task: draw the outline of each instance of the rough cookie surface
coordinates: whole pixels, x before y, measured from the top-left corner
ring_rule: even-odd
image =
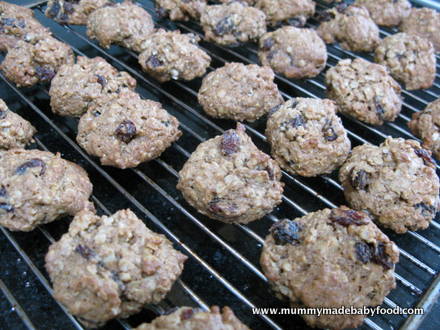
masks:
[[[111,44],[116,44],[133,50],[140,53],[143,49],[140,46],[145,38],[154,31],[154,23],[148,12],[139,6],[135,4],[130,0],[126,0],[122,3],[119,3],[112,6],[101,7],[90,14],[87,24],[87,33],[90,38],[97,39],[101,46],[105,48],[109,48]]]
[[[262,65],[269,66],[276,72],[280,73],[289,78],[308,78],[316,76],[324,69],[327,59],[327,52],[325,43],[323,41],[313,29],[302,29],[291,26],[285,26],[274,31],[266,33],[260,38],[259,47],[259,58]]]
[[[178,329],[185,330],[249,330],[234,314],[232,310],[228,307],[223,307],[222,310],[216,306],[211,307],[209,312],[207,312],[197,308],[185,307],[181,307],[169,314],[158,317],[150,323],[145,323],[136,328],[135,330],[174,330]]]
[[[146,38],[142,44],[142,49],[146,49],[140,55],[138,60],[143,70],[161,82],[165,82],[171,80],[184,80],[188,81],[204,75],[210,63],[211,59],[203,50],[198,47],[199,38],[193,34],[181,34],[180,31],[166,31],[161,29]]]
[[[411,131],[417,136],[422,139],[424,147],[432,151],[432,152],[437,159],[440,160],[440,99],[436,99],[438,100],[432,102],[427,106],[425,110],[418,112],[414,113],[411,120],[408,124]]]
[[[157,11],[161,17],[168,17],[174,21],[186,21],[190,19],[199,19],[201,13],[204,9],[207,3],[207,0],[155,0],[156,8]]]
[[[345,129],[336,113],[336,107],[333,101],[307,98],[295,98],[286,102],[277,110],[271,114],[267,122],[266,135],[271,146],[272,155],[281,167],[294,174],[305,176],[315,176],[331,172],[340,166],[346,160],[351,148],[351,144]]]
[[[39,23],[34,17],[33,11],[31,9],[12,4],[0,0],[0,51],[6,51],[10,48],[13,48],[19,40],[33,39],[36,35],[50,35],[50,31]]]
[[[257,41],[266,31],[265,14],[260,10],[256,8],[247,6],[247,3],[236,2],[232,2],[227,4],[206,6],[201,15],[201,24],[204,30],[206,40],[223,45],[235,45],[242,42]]]
[[[47,6],[45,13],[47,17],[53,18],[56,22],[64,23],[82,25],[86,25],[87,23],[88,16],[95,10],[106,5],[112,5],[114,1],[108,0],[49,0]]]
[[[347,200],[352,207],[359,210],[368,210],[382,226],[389,228],[398,233],[404,233],[408,230],[426,229],[438,210],[439,206],[439,180],[435,170],[436,166],[429,151],[422,148],[418,142],[410,140],[388,138],[380,146],[364,145],[354,148],[351,155],[340,170],[339,178],[344,188],[344,193]]]
[[[372,51],[376,48],[380,41],[379,32],[379,28],[371,18],[367,10],[363,7],[358,7],[353,5],[348,7],[344,6],[338,6],[323,13],[320,19],[323,20],[318,29],[317,32],[326,43],[333,43],[338,41],[342,47],[348,50],[359,52],[367,52]]]
[[[364,122],[375,125],[381,125],[386,121],[393,121],[399,114],[402,106],[401,89],[398,83],[389,75],[385,66],[369,62],[360,58],[354,60],[348,59],[341,60],[336,66],[329,69],[326,74],[327,91],[328,97],[336,102],[340,111],[356,118]]]
[[[214,219],[229,223],[247,223],[259,219],[271,211],[276,206],[281,203],[283,184],[280,180],[281,172],[276,162],[257,148],[246,133],[243,125],[238,124],[236,130],[228,130],[223,134],[200,144],[190,157],[179,174],[179,181],[177,187],[182,193],[187,202],[200,212]]]
[[[399,33],[389,36],[382,40],[381,44],[375,49],[375,61],[380,64],[387,66],[392,76],[397,80],[403,82],[408,90],[422,89],[431,87],[435,79],[436,71],[436,63],[435,50],[431,43],[426,39],[414,35],[410,35],[406,33]]]
[[[181,133],[178,128],[178,120],[163,109],[160,103],[154,101],[141,99],[139,95],[133,92],[118,95],[120,96],[105,103],[98,104],[90,108],[79,120],[77,142],[91,155],[99,157],[103,165],[109,165],[121,168],[135,167],[141,163],[157,157],[176,140],[180,137]]]
[[[317,308],[321,307],[334,308],[345,306],[363,307],[380,305],[387,294],[395,287],[394,268],[399,258],[398,247],[383,234],[365,213],[353,211],[343,206],[332,210],[327,209],[307,214],[306,216],[292,220],[283,220],[274,224],[266,238],[260,260],[262,268],[277,295],[289,298],[293,307],[304,307]],[[329,315],[324,316],[304,316],[305,321],[313,327],[336,329],[355,328],[361,324],[366,315]]]
[[[78,165],[62,159],[59,154],[55,155],[49,152],[34,150],[24,150],[15,149],[7,151],[0,151],[0,224],[13,231],[30,231],[39,225],[51,222],[63,215],[74,215],[84,209],[93,209],[93,205],[88,200],[92,191],[92,185],[88,178],[87,173]]]
[[[229,119],[240,121],[246,120],[253,121],[261,117],[274,107],[279,105],[284,101],[277,86],[273,81],[274,77],[273,71],[268,67],[262,67],[254,64],[246,65],[239,63],[228,63],[223,67],[219,68],[209,74],[204,78],[198,94],[198,100],[206,113],[213,117]]]
[[[42,83],[50,82],[62,64],[70,64],[74,63],[74,57],[72,49],[66,44],[50,36],[45,36],[41,35],[28,42],[22,41],[18,41],[15,47],[10,49],[7,54],[0,67],[6,77],[18,86],[31,86],[41,82]]]
[[[389,27],[399,25],[402,20],[403,19],[408,16],[411,10],[411,3],[407,0],[356,0],[355,4],[359,6],[363,6],[368,10],[371,17],[375,22],[376,24]]]
[[[136,80],[127,73],[118,71],[101,57],[97,57],[92,59],[86,57],[78,56],[76,64],[66,64],[61,67],[53,79],[49,91],[51,108],[54,113],[64,116],[81,116],[94,103],[99,102],[104,103],[118,97],[120,93],[124,93],[128,90],[134,90],[136,86]]]
[[[315,2],[311,0],[294,0],[296,1],[288,0],[255,0],[255,6],[261,10],[266,14],[266,19],[268,24],[273,26],[285,21],[292,19],[294,19],[305,23],[308,17],[312,16],[315,11]]]
[[[425,8],[413,8],[410,13],[410,15],[403,20],[400,26],[400,30],[409,34],[416,35],[423,38],[428,39],[435,46],[436,52],[440,52],[440,13],[433,9]]]
[[[183,270],[183,264],[187,257],[173,248],[171,242],[162,235],[152,232],[131,210],[121,210],[110,216],[99,216],[87,211],[79,213],[70,224],[68,233],[64,234],[59,241],[51,245],[45,259],[47,271],[53,284],[55,298],[64,305],[88,327],[99,327],[112,318],[120,317],[124,318],[138,312],[146,303],[157,303],[163,299]]]

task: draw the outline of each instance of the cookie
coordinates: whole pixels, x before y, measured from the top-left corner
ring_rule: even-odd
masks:
[[[438,210],[439,206],[439,180],[435,171],[436,167],[429,151],[421,147],[419,143],[413,140],[406,140],[399,138],[388,138],[380,146],[364,145],[354,148],[351,155],[340,169],[339,178],[344,188],[344,194],[351,207],[358,210],[366,210],[372,214],[379,224],[398,233],[404,233],[408,230],[415,230],[426,229]]]
[[[396,26],[400,24],[402,20],[408,16],[411,10],[411,3],[407,0],[356,0],[355,5],[364,7],[368,10],[371,17],[375,23],[381,26],[385,26],[389,27]]]
[[[112,6],[106,6],[96,10],[89,15],[87,26],[87,35],[92,39],[96,39],[102,47],[109,48],[111,44],[116,44],[128,48],[137,52],[143,51],[140,46],[145,38],[154,31],[154,23],[148,12],[141,7],[135,4],[130,0],[125,0],[124,2],[116,4]]]
[[[321,38],[328,44],[339,42],[342,48],[352,51],[359,52],[369,52],[374,50],[380,42],[379,32],[379,28],[371,18],[367,10],[363,7],[358,7],[353,5],[348,7],[339,4],[337,7],[322,13],[318,19],[322,21],[317,30]]]
[[[386,121],[394,121],[401,111],[402,101],[400,93],[401,89],[398,83],[389,75],[385,66],[369,62],[360,58],[354,60],[346,59],[339,61],[337,65],[329,69],[326,74],[327,94],[329,98],[334,100],[338,106],[339,111],[367,123],[375,125],[381,125]]]
[[[31,231],[39,225],[51,222],[64,215],[74,215],[84,209],[93,209],[93,205],[88,200],[92,192],[92,185],[85,171],[77,165],[61,158],[59,154],[36,150],[25,150],[13,149],[8,151],[0,151],[0,225],[15,231]]]
[[[174,249],[170,241],[163,235],[157,234],[148,229],[142,221],[130,210],[121,210],[110,216],[100,216],[88,211],[81,212],[72,220],[68,232],[62,236],[60,240],[51,245],[45,258],[46,269],[53,284],[54,296],[61,303],[87,327],[95,328],[116,317],[125,318],[140,311],[145,304],[157,303],[163,299],[183,270],[183,265],[187,257]]]
[[[73,63],[62,65],[52,81],[49,92],[51,108],[53,112],[59,115],[79,117],[94,103],[99,102],[103,103],[118,97],[119,94],[129,90],[133,91],[136,86],[136,80],[127,73],[118,71],[101,57],[97,57],[92,59],[86,57],[78,56],[76,65]]]
[[[315,176],[331,172],[343,164],[351,149],[351,143],[340,119],[336,114],[336,107],[333,101],[307,98],[296,98],[287,101],[268,117],[266,132],[267,139],[271,146],[271,154],[281,167],[289,172],[303,176]]]
[[[268,32],[260,38],[258,55],[262,65],[269,66],[276,72],[284,75],[289,78],[309,78],[317,76],[325,67],[327,59],[327,52],[325,43],[323,41],[313,29],[302,29],[291,26],[285,26],[272,32]]]
[[[222,45],[236,45],[240,43],[251,41],[257,41],[266,31],[265,15],[261,10],[249,6],[245,3],[237,2],[226,3],[228,4],[206,6],[201,15],[200,21],[204,31],[206,40],[212,42]]]
[[[86,25],[87,23],[88,16],[95,10],[106,5],[112,5],[114,1],[110,0],[49,0],[47,4],[47,8],[45,12],[46,16],[51,18],[60,23],[74,24],[79,25]]]
[[[385,297],[395,286],[394,268],[399,258],[398,247],[384,235],[365,213],[355,211],[343,206],[332,210],[326,209],[310,213],[303,217],[292,220],[287,219],[279,221],[272,226],[264,244],[260,260],[262,268],[277,296],[290,299],[292,307],[313,308],[335,308],[352,306],[358,308],[381,305]],[[335,329],[354,328],[360,326],[366,315],[303,315],[304,320],[312,327]]]
[[[309,17],[313,15],[315,11],[315,2],[311,0],[294,0],[296,1],[288,0],[255,0],[255,7],[256,7],[263,11],[266,15],[267,24],[274,26],[286,21],[293,20],[304,23],[307,19]]]
[[[274,207],[281,203],[283,188],[281,180],[281,172],[275,161],[258,149],[246,133],[244,125],[238,124],[236,129],[229,130],[221,135],[200,144],[192,154],[179,173],[179,181],[177,187],[187,202],[201,213],[211,218],[228,223],[247,223],[261,218],[272,211]]]
[[[66,44],[57,40],[49,35],[41,35],[28,42],[22,41],[18,41],[14,48],[10,48],[0,67],[6,78],[13,82],[19,87],[25,87],[34,85],[38,83],[47,83],[51,81],[62,64],[70,64],[74,63],[74,55],[72,49]]]
[[[375,49],[375,61],[380,64],[387,66],[392,76],[397,80],[403,83],[407,90],[414,90],[427,88],[431,87],[434,82],[436,73],[436,63],[435,50],[431,42],[426,39],[414,35],[410,35],[406,33],[398,33],[389,36],[382,40],[381,44]]]
[[[13,48],[19,40],[25,40],[34,38],[37,35],[50,35],[50,31],[39,23],[34,17],[33,11],[31,9],[8,3],[4,1],[0,1],[0,51],[4,52],[11,48]]]
[[[412,115],[412,120],[408,124],[411,131],[418,137],[422,139],[423,143],[423,147],[432,151],[433,155],[440,161],[440,98],[428,104],[424,111],[417,112]]]
[[[138,59],[143,70],[162,83],[171,80],[184,80],[188,81],[204,75],[212,59],[203,50],[198,47],[199,37],[193,34],[181,34],[180,31],[168,31],[161,29],[146,38],[141,45],[144,50],[140,55]]]
[[[224,307],[221,309],[216,306],[212,306],[208,312],[197,308],[187,307],[181,307],[173,311],[169,314],[160,316],[155,319],[150,323],[143,323],[134,330],[167,330],[186,329],[225,330],[249,330],[249,328],[240,321],[229,307]]]
[[[135,167],[141,163],[157,157],[176,140],[180,137],[181,133],[178,128],[179,124],[178,120],[163,109],[160,103],[154,101],[141,99],[138,94],[129,91],[109,101],[95,105],[89,109],[79,120],[77,142],[91,155],[99,157],[102,165],[109,165],[121,168],[128,168]]]
[[[155,0],[156,10],[161,18],[167,17],[173,21],[187,21],[190,19],[199,19],[201,13],[204,9],[207,4],[207,0]]]
[[[254,64],[246,65],[239,63],[227,63],[226,65],[210,73],[204,78],[198,94],[198,100],[206,113],[213,117],[218,118],[231,119],[239,121],[253,121],[259,118],[265,114],[271,109],[282,103],[283,99],[274,81],[274,72],[268,67],[262,67]]]
[[[7,106],[4,101],[0,98],[0,150],[5,150],[17,148],[24,148],[25,146],[33,141],[32,136],[36,133],[36,129],[32,125],[32,124],[17,114],[9,110]]]
[[[433,9],[425,8],[412,8],[410,13],[408,17],[404,18],[400,26],[400,30],[409,34],[418,36],[429,40],[433,45],[436,50],[436,52],[440,52],[440,13]]]

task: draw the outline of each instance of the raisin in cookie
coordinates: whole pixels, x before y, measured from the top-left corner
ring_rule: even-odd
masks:
[[[142,50],[140,46],[146,36],[153,32],[154,28],[154,23],[148,12],[139,6],[135,4],[130,0],[126,0],[122,3],[119,3],[112,6],[106,6],[98,9],[91,13],[88,19],[87,26],[87,33],[90,38],[98,40],[101,46],[105,48],[109,48],[111,44],[116,44],[133,50],[140,53]]]
[[[346,59],[340,61],[336,66],[329,69],[326,74],[327,91],[328,97],[336,102],[341,112],[349,115],[361,121],[375,125],[381,125],[386,121],[393,121],[400,113],[402,104],[402,100],[400,95],[401,89],[398,83],[389,75],[385,66],[369,62],[360,58],[354,60]]]
[[[18,41],[14,48],[10,48],[0,67],[6,77],[18,86],[31,86],[41,82],[42,83],[50,82],[62,64],[70,64],[74,63],[74,55],[72,49],[66,44],[50,36],[45,36],[41,35],[28,42],[22,41]]]
[[[407,0],[356,0],[355,3],[358,6],[363,6],[368,10],[371,17],[378,25],[391,27],[399,25],[404,18],[408,16],[411,10],[411,3]]]
[[[365,213],[355,211],[343,206],[335,209],[324,209],[293,220],[285,219],[274,224],[266,238],[260,260],[262,268],[277,296],[281,298],[288,297],[293,307],[314,308],[335,308],[352,306],[358,308],[382,305],[385,296],[395,287],[394,267],[399,258],[398,247],[384,235]],[[336,329],[355,328],[361,324],[366,315],[307,315],[302,317],[312,327]]]
[[[77,165],[61,158],[59,154],[36,150],[24,150],[14,149],[7,151],[0,151],[0,225],[4,226],[11,230],[18,231],[30,231],[39,225],[51,222],[63,215],[74,215],[84,209],[94,209],[92,204],[88,200],[92,191],[92,185],[85,171]]]
[[[183,264],[187,257],[174,249],[170,241],[163,235],[157,234],[148,229],[142,221],[130,210],[121,210],[110,216],[100,216],[88,211],[81,212],[73,220],[67,233],[62,236],[60,240],[51,245],[45,259],[47,271],[54,287],[54,297],[60,302],[87,327],[95,328],[116,317],[127,317],[140,311],[145,304],[158,302],[163,299],[183,270]]]
[[[373,51],[380,42],[379,31],[378,27],[371,18],[367,10],[363,7],[352,6],[347,7],[341,6],[331,9],[320,17],[323,22],[322,22],[317,30],[322,39],[327,43],[333,43],[338,41],[342,47],[350,51],[363,52]]]
[[[127,92],[107,102],[97,104],[90,108],[79,120],[77,142],[91,155],[99,157],[102,165],[109,165],[121,168],[135,167],[141,163],[157,157],[176,140],[180,137],[181,133],[178,128],[179,124],[176,118],[163,109],[160,103],[154,101],[141,99],[139,95],[133,92]]]
[[[437,159],[440,160],[440,99],[436,100],[427,105],[426,109],[422,111],[414,113],[412,116],[412,120],[408,123],[410,130],[417,136],[422,139],[424,147],[432,151],[432,152]]]
[[[180,31],[166,31],[161,29],[146,38],[141,45],[144,50],[140,55],[138,59],[143,70],[161,82],[165,82],[171,80],[184,80],[188,81],[204,75],[210,63],[211,59],[203,50],[198,47],[199,37],[193,34],[181,34]]]
[[[354,148],[351,155],[341,168],[339,178],[344,188],[344,193],[347,200],[354,209],[369,211],[382,226],[389,228],[398,233],[404,233],[408,230],[426,229],[438,210],[439,206],[439,180],[435,170],[436,166],[429,151],[422,148],[418,142],[411,140],[388,138],[380,146],[364,145]]]
[[[400,30],[409,34],[418,36],[430,40],[437,52],[440,52],[440,13],[433,9],[423,8],[413,8],[410,13],[408,17],[405,18],[400,26]]]
[[[205,40],[224,45],[235,45],[242,42],[257,41],[266,31],[265,14],[261,11],[253,7],[249,7],[246,3],[238,2],[231,2],[227,4],[206,6],[201,15],[201,24],[205,33]]]
[[[276,72],[284,75],[289,78],[308,78],[316,76],[324,69],[327,59],[327,52],[325,43],[323,41],[313,29],[302,29],[291,26],[285,26],[278,29],[273,32],[269,32],[263,35],[259,43],[259,58],[262,65],[269,66]]]
[[[92,59],[86,57],[78,56],[76,64],[66,64],[61,67],[53,79],[49,91],[51,108],[54,113],[64,116],[74,116],[79,117],[95,102],[105,102],[118,97],[120,93],[124,93],[127,90],[133,90],[136,86],[136,80],[127,73],[118,71],[101,57],[97,57]]]
[[[243,125],[238,124],[236,130],[232,129],[227,131],[223,134],[200,144],[190,157],[179,174],[179,181],[177,187],[182,193],[187,202],[200,212],[214,219],[229,223],[247,223],[261,218],[281,202],[283,187],[281,180],[281,172],[275,161],[258,149],[246,133]]]
[[[31,9],[23,7],[2,1],[0,1],[0,51],[6,51],[10,48],[13,48],[19,40],[28,40],[37,35],[50,35],[50,31],[39,23],[34,17],[33,11]]]
[[[234,314],[232,310],[228,307],[224,307],[221,309],[216,306],[212,306],[208,312],[197,308],[185,307],[181,307],[169,314],[158,317],[150,323],[143,323],[134,330],[165,330],[190,329],[194,330],[198,329],[202,330],[249,330]]]
[[[430,41],[415,35],[410,35],[406,33],[398,33],[389,36],[382,40],[381,44],[375,49],[375,61],[380,64],[387,66],[392,76],[397,80],[403,82],[408,90],[422,89],[431,87],[435,79],[436,71],[436,63],[435,50]]]
[[[155,0],[156,10],[160,17],[169,17],[170,20],[175,21],[186,21],[193,18],[198,20],[207,3],[207,0]]]
[[[255,6],[261,10],[266,14],[266,18],[268,25],[278,25],[279,23],[293,19],[303,23],[307,20],[307,18],[313,15],[315,11],[315,2],[311,0],[255,0]]]
[[[232,119],[240,121],[246,120],[253,121],[261,117],[274,107],[282,103],[283,99],[278,89],[277,85],[273,82],[274,74],[272,70],[268,67],[262,67],[254,64],[246,65],[239,63],[228,63],[223,67],[219,68],[209,74],[204,78],[198,94],[198,100],[206,113],[213,117],[218,118]]]
[[[60,23],[64,23],[82,25],[86,25],[87,23],[88,16],[95,10],[106,5],[110,5],[114,4],[112,0],[49,0],[47,6],[45,13],[46,16],[52,18],[56,21]]]
[[[331,172],[340,166],[346,160],[351,148],[351,144],[345,129],[336,113],[336,107],[333,101],[307,98],[296,98],[286,102],[271,114],[267,122],[266,135],[271,147],[272,155],[281,167],[294,174],[305,176],[315,176]]]
[[[5,150],[17,148],[24,148],[28,144],[32,142],[32,138],[36,131],[32,124],[17,114],[9,110],[7,106],[4,101],[0,99],[0,150],[3,149]]]

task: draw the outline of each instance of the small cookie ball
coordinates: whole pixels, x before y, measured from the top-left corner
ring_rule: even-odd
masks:
[[[261,37],[259,44],[259,58],[262,65],[269,66],[276,72],[284,75],[289,78],[308,78],[317,76],[325,67],[327,59],[327,50],[324,42],[313,29],[303,29],[290,26],[285,26],[272,32],[268,32]]]
[[[187,21],[190,19],[199,19],[201,13],[204,9],[207,4],[207,0],[155,0],[156,10],[161,18],[168,17],[173,21]]]
[[[283,185],[280,181],[281,177],[281,172],[275,161],[258,149],[246,133],[243,125],[238,124],[236,129],[228,130],[222,135],[201,143],[193,153],[179,173],[179,181],[177,187],[182,193],[187,202],[201,213],[211,218],[228,223],[247,223],[261,218],[272,211],[274,207],[281,203]]]
[[[388,138],[380,146],[366,145],[355,147],[350,156],[340,170],[339,178],[344,188],[344,194],[351,207],[358,210],[367,210],[375,217],[379,224],[398,233],[404,233],[410,230],[426,229],[438,210],[439,206],[439,180],[435,170],[436,166],[429,151],[421,147],[419,143],[413,140],[406,140],[399,138]]]
[[[311,0],[294,0],[296,1],[288,0],[255,0],[255,6],[261,10],[266,14],[266,18],[268,25],[274,26],[279,24],[284,21],[288,21],[292,19],[301,22],[305,23],[306,19],[314,15],[315,9],[315,2]]]
[[[352,210],[343,206],[332,210],[326,209],[310,213],[303,217],[292,220],[287,219],[279,221],[272,226],[266,239],[260,259],[262,268],[277,296],[281,298],[288,298],[294,307],[319,308],[338,308],[342,306],[352,306],[358,308],[381,305],[385,297],[395,286],[394,268],[399,258],[398,247],[383,234],[365,213]],[[361,324],[366,315],[304,315],[303,317],[310,327],[335,329],[356,328]]]
[[[60,23],[74,24],[79,25],[87,25],[88,16],[95,10],[101,7],[114,4],[112,0],[49,0],[47,4],[47,8],[45,12],[46,16],[51,18]]]
[[[371,17],[378,25],[390,27],[399,25],[402,20],[408,16],[411,10],[411,3],[407,0],[356,0],[355,5],[364,7],[368,10]]]
[[[425,8],[413,8],[410,13],[408,17],[404,18],[400,26],[400,30],[409,34],[418,36],[429,40],[434,46],[436,52],[440,52],[440,13],[433,9]]]
[[[204,75],[210,63],[211,59],[203,50],[198,47],[198,42],[199,38],[193,34],[181,34],[180,31],[166,31],[161,29],[145,38],[141,49],[145,49],[139,56],[138,60],[143,70],[161,82],[165,82],[171,80],[184,80],[188,81]]]
[[[142,221],[130,210],[121,210],[110,216],[100,216],[88,211],[81,212],[72,220],[68,232],[62,236],[60,240],[51,245],[45,259],[46,269],[53,284],[55,298],[61,303],[88,328],[95,328],[101,326],[111,319],[119,317],[125,318],[140,311],[144,305],[157,303],[163,299],[183,270],[183,265],[187,257],[174,249],[170,241],[163,235],[157,234],[148,229]]]
[[[431,87],[435,79],[436,71],[436,63],[435,50],[430,41],[417,36],[404,33],[399,33],[389,36],[382,40],[381,44],[375,49],[375,61],[380,64],[387,66],[392,76],[397,80],[403,82],[408,90],[422,89]]]
[[[294,174],[305,176],[316,176],[321,174],[330,173],[341,165],[347,157],[351,148],[351,143],[347,136],[347,133],[336,113],[336,107],[333,101],[307,98],[296,98],[286,102],[277,110],[271,114],[267,122],[266,135],[271,146],[272,155],[282,168]]]
[[[381,125],[386,121],[393,121],[400,113],[402,104],[402,100],[400,95],[401,89],[399,85],[388,73],[386,68],[381,65],[369,62],[360,58],[354,60],[348,59],[341,60],[336,66],[329,69],[326,74],[327,93],[328,97],[336,102],[340,111],[364,122],[375,125]]]
[[[246,65],[239,63],[228,63],[223,67],[219,68],[209,74],[204,78],[198,94],[198,100],[206,113],[213,117],[218,118],[231,119],[239,121],[247,120],[253,121],[261,117],[274,107],[282,103],[283,99],[274,81],[274,72],[268,67],[262,67],[254,64]]]

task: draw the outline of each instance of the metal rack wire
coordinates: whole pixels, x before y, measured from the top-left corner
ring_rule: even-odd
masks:
[[[43,13],[45,1],[40,1],[33,6],[37,18],[52,29],[56,37],[71,45],[77,55],[101,56],[117,68],[133,75],[138,81],[138,91],[142,96],[162,102],[165,108],[181,122],[183,137],[158,159],[130,170],[121,170],[100,166],[94,158],[88,156],[75,142],[77,120],[53,115],[50,110],[47,89],[41,86],[24,89],[18,89],[0,74],[1,96],[16,111],[32,121],[38,130],[35,147],[61,153],[65,158],[77,162],[88,171],[94,186],[93,200],[101,214],[110,214],[121,208],[129,207],[143,219],[150,229],[166,234],[179,249],[189,256],[184,273],[166,300],[157,306],[147,306],[147,311],[128,319],[111,322],[105,328],[130,328],[177,305],[194,305],[205,309],[211,304],[230,305],[240,318],[254,328],[307,328],[298,317],[262,316],[252,315],[252,307],[287,307],[287,303],[276,300],[271,293],[266,279],[259,267],[258,258],[267,230],[273,222],[285,217],[293,218],[324,207],[333,207],[344,203],[342,191],[335,174],[312,178],[302,178],[282,172],[286,187],[281,206],[261,220],[247,225],[225,225],[202,216],[186,204],[175,188],[178,171],[198,144],[234,126],[231,121],[214,120],[206,116],[197,103],[197,93],[201,79],[191,82],[172,82],[161,85],[141,72],[136,54],[117,47],[104,50],[86,37],[85,27],[61,26],[46,18]],[[82,329],[82,325],[51,297],[52,293],[43,264],[44,255],[50,243],[57,239],[67,230],[68,220],[61,220],[41,227],[31,233],[13,233],[1,227],[0,244],[5,251],[1,255],[11,272],[0,270],[0,291],[14,309],[11,313],[27,328],[51,328],[49,320],[59,328]],[[429,307],[439,294],[440,236],[440,225],[437,218],[427,231],[398,235],[385,231],[398,244],[402,259],[396,268],[397,288],[384,300],[384,307]],[[440,75],[438,70],[435,85],[427,91],[404,92],[404,107],[398,121],[379,127],[373,127],[343,115],[343,119],[353,145],[368,143],[379,144],[387,135],[414,138],[405,126],[412,113],[424,108],[427,103],[440,96]],[[255,44],[237,48],[228,48],[202,42],[201,45],[213,59],[210,71],[230,61],[257,63]],[[303,80],[291,80],[277,75],[276,80],[285,98],[297,96],[325,97],[324,74],[313,79]],[[406,329],[415,328],[423,321],[423,317],[378,316],[367,320],[362,328],[385,329],[400,327]],[[194,23],[174,23],[157,19],[151,0],[139,2],[154,18],[157,26],[201,35],[201,27]],[[246,125],[248,132],[256,144],[265,152],[269,151],[264,134],[264,120]],[[342,58],[360,56],[335,46],[329,46],[329,66],[333,66]],[[47,297],[47,311],[37,301],[31,304],[23,297]],[[16,281],[10,275],[22,268],[26,270],[25,281]],[[393,32],[382,30],[383,35]],[[32,295],[27,288],[35,291]]]

